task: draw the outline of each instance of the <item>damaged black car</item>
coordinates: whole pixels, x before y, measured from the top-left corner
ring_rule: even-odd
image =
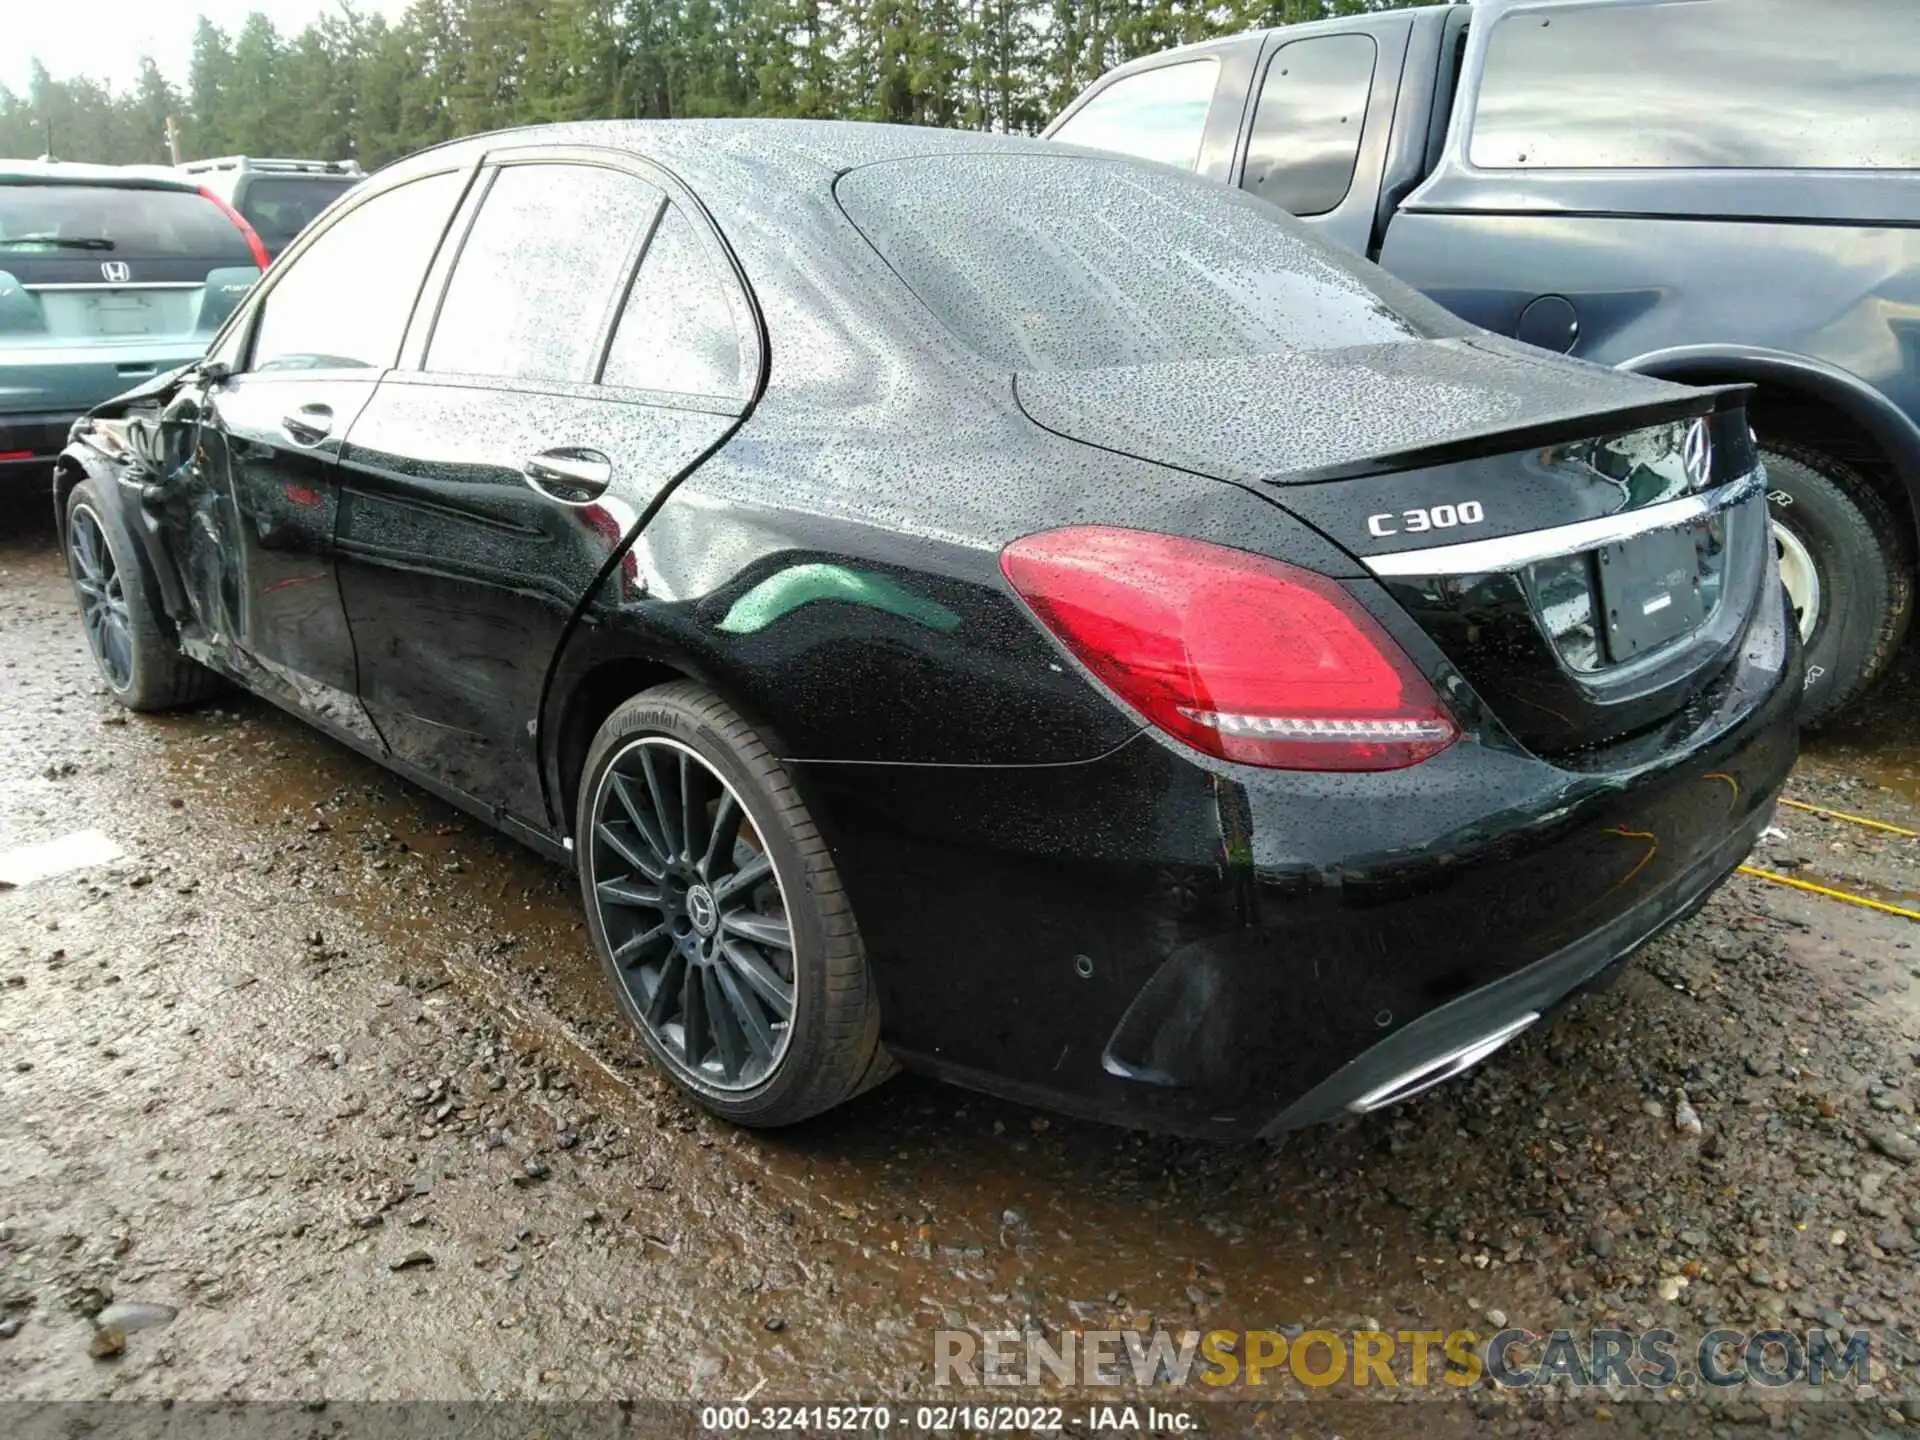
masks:
[[[720,1116],[766,1126],[816,1115],[904,1067],[1071,1113],[1203,1136],[1249,1137],[1393,1103],[1481,1060],[1708,896],[1752,846],[1794,759],[1799,647],[1780,584],[1743,391],[1685,389],[1552,356],[1475,330],[1257,200],[1162,167],[1016,138],[800,122],[619,122],[538,128],[444,144],[376,174],[289,248],[196,364],[80,422],[55,475],[60,524],[85,631],[107,688],[132,710],[164,709],[237,682],[577,871],[589,931],[614,993],[665,1073]]]

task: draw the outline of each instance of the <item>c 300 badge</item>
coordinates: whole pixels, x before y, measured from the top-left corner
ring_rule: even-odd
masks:
[[[1442,504],[1431,507],[1410,509],[1399,513],[1385,512],[1367,516],[1367,527],[1370,535],[1380,538],[1401,534],[1417,534],[1479,524],[1485,520],[1482,502],[1469,500],[1457,504]]]

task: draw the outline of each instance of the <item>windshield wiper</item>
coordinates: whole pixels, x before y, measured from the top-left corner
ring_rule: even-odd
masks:
[[[106,237],[28,236],[0,238],[0,247],[39,246],[96,251],[116,249],[116,241]]]

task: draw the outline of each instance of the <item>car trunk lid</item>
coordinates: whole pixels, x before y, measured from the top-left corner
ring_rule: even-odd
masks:
[[[1413,467],[1440,458],[1512,448],[1511,437],[1565,430],[1590,434],[1627,429],[1644,417],[1702,413],[1708,405],[1683,387],[1561,358],[1489,336],[1419,340],[1085,369],[1022,370],[1015,375],[1015,393],[1024,412],[1039,425],[1067,438],[1223,479],[1287,487]]]
[[[1315,527],[1366,567],[1469,683],[1503,728],[1534,752],[1562,757],[1598,747],[1671,719],[1713,684],[1739,644],[1769,571],[1765,503],[1741,387],[1697,391],[1558,359],[1493,340],[1421,341],[1314,354],[1018,374],[1015,388],[1026,414],[1057,434],[1251,487]]]

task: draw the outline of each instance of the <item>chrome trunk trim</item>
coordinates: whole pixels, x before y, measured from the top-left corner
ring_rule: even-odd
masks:
[[[1522,534],[1361,558],[1372,573],[1383,578],[1420,578],[1490,574],[1516,571],[1536,562],[1570,555],[1635,538],[1649,532],[1686,525],[1749,500],[1763,489],[1763,473],[1757,470],[1712,491],[1616,514]]]
[[[30,283],[22,284],[21,289],[31,293],[144,290],[190,290],[203,288],[205,281],[153,281],[143,282],[121,281],[103,281]]]

